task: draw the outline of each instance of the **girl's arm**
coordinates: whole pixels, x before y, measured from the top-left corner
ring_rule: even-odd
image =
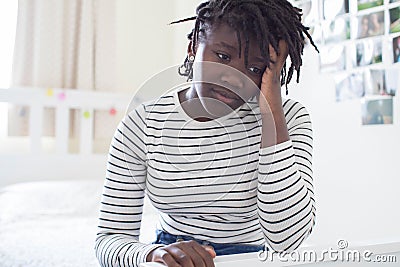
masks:
[[[284,41],[280,41],[279,46],[280,52],[278,57],[271,45],[270,48],[271,54],[270,56],[272,61],[276,62],[270,64],[270,68],[266,68],[263,74],[260,88],[261,92],[259,96],[259,105],[262,118],[262,131],[261,148],[263,148],[278,144],[289,140],[289,134],[285,117],[282,105],[281,88],[280,79],[281,71],[288,55],[288,49],[286,44]]]
[[[289,251],[297,248],[310,233],[314,224],[315,216],[315,206],[312,175],[312,131],[310,118],[308,113],[302,105],[292,100],[288,100],[282,103],[280,81],[280,72],[287,56],[287,45],[281,41],[279,57],[275,54],[271,57],[277,62],[266,70],[262,78],[261,91],[259,102],[262,118],[262,137],[259,162],[258,185],[258,209],[260,222],[266,241],[273,250],[280,251]]]
[[[146,148],[144,138],[145,121],[144,108],[141,106],[125,117],[120,123],[116,131],[109,150],[107,169],[100,209],[98,230],[95,247],[96,255],[101,266],[139,266],[140,262],[145,262],[146,257],[149,252],[160,245],[152,245],[144,244],[139,242],[139,236],[143,207],[145,183],[146,179],[146,165],[145,161],[146,153]]]

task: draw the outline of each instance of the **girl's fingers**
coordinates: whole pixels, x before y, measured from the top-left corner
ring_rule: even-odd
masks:
[[[280,40],[279,43],[279,57],[271,44],[269,48],[270,50],[270,59],[276,64],[272,64],[278,67],[280,70],[283,66],[284,62],[285,62],[288,55],[288,48],[287,44],[284,40]]]
[[[215,267],[213,259],[216,255],[214,249],[210,246],[205,246],[201,245],[195,241],[184,241],[171,244],[165,247],[158,248],[153,251],[150,261],[158,262],[166,265],[169,267]]]
[[[186,250],[184,250],[179,246],[175,243],[167,247],[166,248],[166,249],[169,253],[174,259],[174,260],[182,266],[185,267],[197,267],[193,261],[192,260],[193,255],[189,255],[192,254]]]
[[[203,248],[210,254],[212,258],[215,258],[216,257],[216,253],[214,249],[212,248],[214,247],[208,246],[203,245]]]
[[[157,254],[154,260],[156,262],[158,262],[164,264],[169,267],[182,267],[174,258],[169,252],[163,248],[161,248],[161,249],[157,251]]]

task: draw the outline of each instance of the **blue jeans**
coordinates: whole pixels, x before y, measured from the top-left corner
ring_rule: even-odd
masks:
[[[215,243],[207,241],[201,240],[196,239],[190,236],[173,235],[161,230],[156,229],[156,241],[153,242],[153,244],[163,244],[168,245],[180,241],[196,240],[199,244],[213,247],[215,251],[217,256],[224,255],[237,254],[244,253],[257,252],[266,249],[264,245],[251,245],[233,244],[229,244]]]

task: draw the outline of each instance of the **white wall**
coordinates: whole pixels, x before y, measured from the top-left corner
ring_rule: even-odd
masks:
[[[315,189],[317,205],[317,222],[315,230],[307,242],[318,244],[336,243],[338,239],[345,239],[351,244],[356,244],[395,240],[400,241],[400,193],[400,175],[396,168],[400,161],[397,153],[400,149],[400,138],[399,97],[394,98],[394,125],[361,126],[361,108],[359,99],[336,103],[333,76],[328,74],[319,74],[317,53],[306,47],[300,85],[290,84],[289,97],[299,99],[307,108],[311,114],[314,130],[314,159]],[[131,91],[157,72],[180,63],[184,60],[187,45],[186,36],[192,26],[191,22],[170,26],[166,26],[170,21],[194,15],[195,8],[201,1],[196,0],[152,1],[140,1],[120,0],[118,4],[118,70],[119,78],[118,86],[123,90]],[[157,88],[150,88],[148,93],[153,97],[166,90],[161,86]]]
[[[394,97],[394,125],[377,125],[361,126],[361,107],[360,100],[350,100],[342,102],[335,102],[335,87],[332,74],[319,74],[318,54],[308,46],[304,55],[304,64],[299,85],[294,83],[289,88],[289,97],[300,100],[309,110],[313,122],[314,136],[314,178],[317,207],[317,221],[315,231],[307,242],[314,243],[334,243],[339,239],[345,239],[351,244],[377,241],[400,240],[400,175],[397,167],[400,162],[398,154],[400,150],[400,119],[398,115],[400,104],[399,97]]]
[[[194,25],[194,21],[189,21],[183,23],[172,25],[175,34],[174,39],[174,55],[173,64],[182,64],[183,60],[186,55],[188,44],[187,35],[192,29]],[[204,1],[196,0],[174,0],[175,6],[175,20],[191,17],[197,14],[195,12],[197,6]]]
[[[185,17],[194,15],[195,6],[201,1],[176,0],[170,1],[141,1],[121,0],[117,2],[117,48],[118,70],[118,86],[121,91],[130,91],[137,88],[148,79],[156,73],[162,71],[166,68],[181,64],[185,56],[187,44],[186,35],[194,24],[190,22],[176,25],[167,25],[173,21]],[[154,89],[157,93],[161,90]]]
[[[172,29],[167,24],[173,19],[174,7],[169,1],[143,1],[121,0],[117,2],[117,68],[118,86],[121,91],[131,91],[136,89],[153,74],[169,66],[172,58],[171,54],[173,42],[173,36]]]
[[[188,17],[195,15],[195,7],[202,1],[196,0],[171,0],[167,1],[159,0],[155,1],[119,0],[117,4],[117,80],[119,91],[128,92],[134,92],[144,84],[149,78],[158,73],[167,71],[174,74],[177,73],[177,67],[181,65],[186,55],[188,42],[186,36],[193,26],[193,22],[189,22],[172,25],[167,25],[172,21]],[[157,96],[166,91],[165,84],[156,83],[146,92],[148,99]]]

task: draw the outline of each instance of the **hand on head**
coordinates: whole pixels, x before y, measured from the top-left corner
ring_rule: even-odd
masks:
[[[270,44],[270,54],[271,62],[270,66],[266,68],[262,76],[260,88],[260,93],[258,96],[258,101],[260,109],[261,114],[268,114],[270,111],[270,106],[275,105],[280,106],[282,101],[281,96],[281,72],[288,56],[288,47],[285,41],[281,40],[279,43],[279,49],[278,54]]]
[[[269,87],[274,85],[278,85],[280,88],[280,75],[284,65],[288,56],[288,47],[286,42],[280,39],[279,44],[279,54],[275,51],[271,45],[269,46],[270,52],[271,63],[269,68],[267,67],[264,72],[262,78],[261,87],[261,91],[263,86],[267,86]]]

